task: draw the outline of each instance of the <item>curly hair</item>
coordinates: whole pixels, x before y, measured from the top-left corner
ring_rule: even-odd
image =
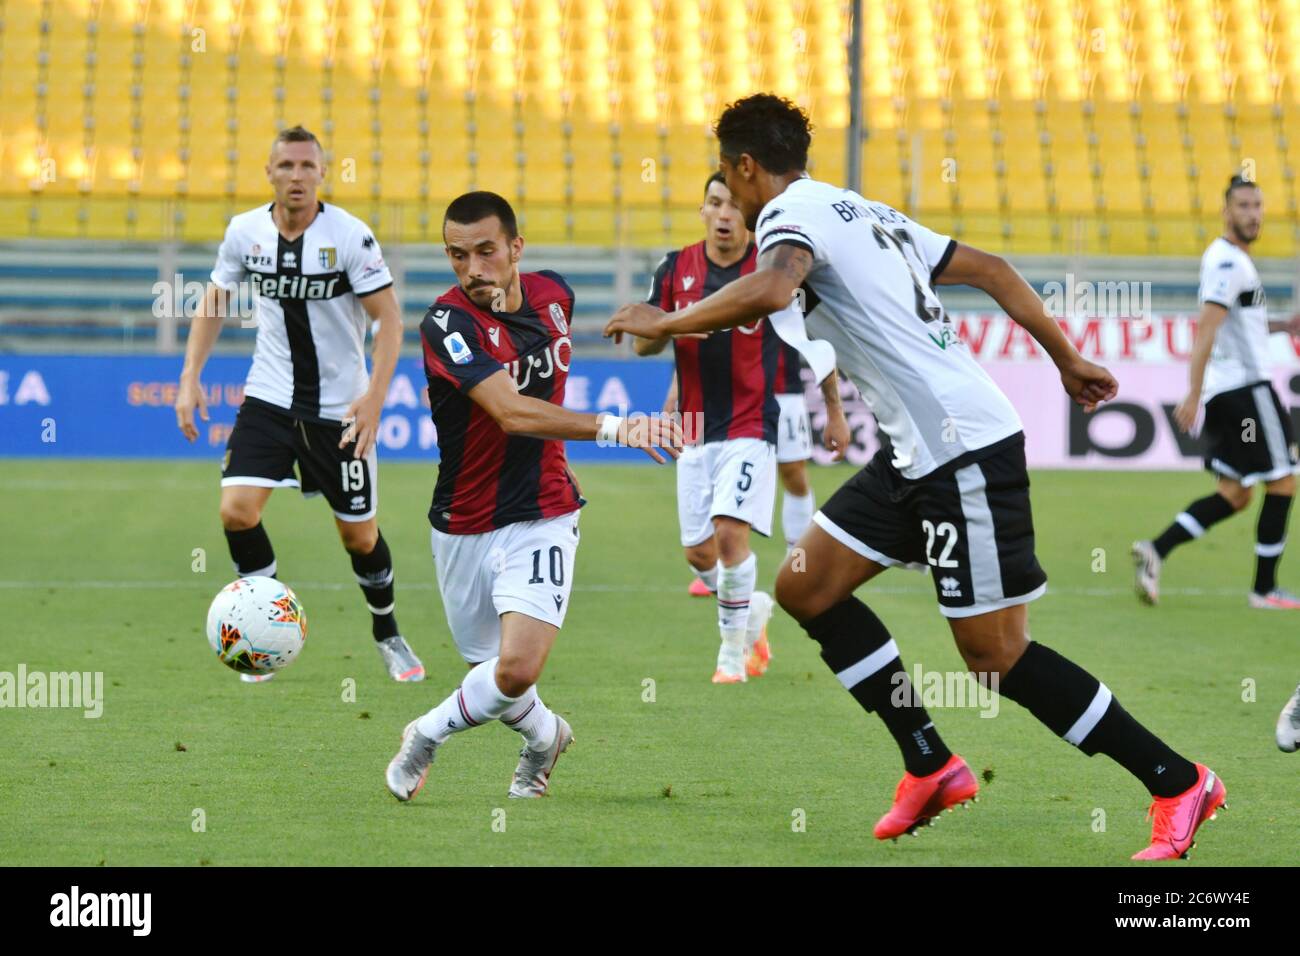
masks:
[[[714,132],[719,141],[721,154],[733,165],[742,154],[749,153],[768,173],[779,174],[805,170],[811,140],[812,126],[806,113],[790,100],[768,93],[756,93],[727,105],[714,126]]]

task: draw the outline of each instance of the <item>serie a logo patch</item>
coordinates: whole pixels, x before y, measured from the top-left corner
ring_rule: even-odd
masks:
[[[472,353],[469,347],[459,332],[454,332],[444,338],[444,346],[452,360],[456,364],[468,364],[472,359]]]

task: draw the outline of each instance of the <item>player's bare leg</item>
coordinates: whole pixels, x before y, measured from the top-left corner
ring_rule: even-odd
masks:
[[[350,555],[352,567],[372,618],[372,635],[387,672],[392,679],[401,682],[422,681],[425,676],[424,667],[401,635],[395,618],[394,579],[391,554],[374,517],[358,522],[335,517],[335,521],[342,543]]]
[[[526,798],[546,796],[550,775],[559,757],[573,741],[573,733],[567,721],[550,711],[537,696],[535,688],[559,630],[554,626],[517,612],[509,612],[501,616],[502,635],[501,652],[496,671],[496,683],[501,692],[512,699],[511,707],[500,717],[501,721],[524,735],[525,741],[509,792],[511,798]]]
[[[277,571],[276,561],[270,540],[261,522],[262,511],[273,489],[269,487],[232,484],[221,487],[220,517],[236,572],[240,577],[257,576],[276,577]],[[240,674],[241,681],[248,683],[261,683],[274,678],[274,671],[264,674]]]
[[[815,523],[804,533],[781,567],[776,582],[776,599],[821,646],[821,656],[844,687],[866,711],[878,714],[901,749],[906,771],[897,788],[892,808],[876,824],[874,832],[879,839],[895,838],[922,825],[950,807],[973,798],[979,787],[962,758],[948,751],[914,692],[891,635],[876,615],[852,594],[858,587],[885,571],[887,567],[845,546]]]
[[[784,490],[781,515],[782,531],[788,549],[798,541],[810,525],[816,507],[807,472],[806,461],[777,462],[778,474]]]
[[[718,557],[715,537],[711,534],[708,539],[696,545],[684,548],[687,561],[696,575],[687,592],[692,596],[705,597],[714,597],[717,591],[718,567]]]
[[[1105,684],[1063,656],[1029,638],[1026,605],[1022,604],[968,617],[949,617],[949,624],[964,662],[981,682],[1025,707],[1053,732],[1089,755],[1105,753],[1139,779],[1152,795],[1153,834],[1150,846],[1134,857],[1141,859],[1167,859],[1184,855],[1191,847],[1196,828],[1222,804],[1225,790],[1213,772],[1180,756],[1126,712]]]

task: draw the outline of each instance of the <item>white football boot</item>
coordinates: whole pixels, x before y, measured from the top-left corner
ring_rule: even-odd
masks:
[[[400,801],[408,801],[416,795],[424,784],[439,745],[418,731],[418,718],[409,723],[403,731],[400,749],[388,766],[386,772],[386,784],[391,793]]]
[[[1162,561],[1151,541],[1138,541],[1133,543],[1131,551],[1135,564],[1135,590],[1141,603],[1153,606],[1158,603],[1159,581],[1162,565]]]
[[[425,668],[401,635],[374,642],[389,675],[394,680],[400,682],[413,682],[425,680]]]
[[[548,793],[549,777],[559,757],[573,743],[573,734],[570,726],[565,719],[557,714],[556,719],[557,726],[555,739],[549,747],[541,751],[534,750],[526,746],[521,750],[520,759],[508,794],[509,798],[535,798],[544,796]]]
[[[1275,738],[1278,746],[1283,752],[1293,753],[1300,749],[1300,685],[1296,690],[1282,710],[1278,718]]]

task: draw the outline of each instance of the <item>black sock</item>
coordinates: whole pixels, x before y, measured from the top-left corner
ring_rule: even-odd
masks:
[[[1048,728],[1089,755],[1105,753],[1139,779],[1154,796],[1169,797],[1183,792],[1195,783],[1197,772],[1194,765],[1176,753],[1128,714],[1105,686],[1077,665],[1047,647],[1032,641],[1023,655],[1000,682],[999,693],[1025,707]]]
[[[1289,495],[1266,494],[1258,519],[1256,552],[1257,560],[1254,590],[1257,594],[1267,594],[1276,588],[1276,568],[1282,554],[1285,543],[1288,514],[1292,499]]]
[[[1210,527],[1235,513],[1233,506],[1226,498],[1216,492],[1192,503],[1176,519],[1153,543],[1158,555],[1163,559],[1178,545],[1203,535]]]
[[[802,625],[809,635],[821,645],[821,657],[864,710],[878,714],[899,745],[907,771],[916,776],[924,776],[939,771],[952,755],[943,742],[908,679],[888,631],[876,615],[861,601],[850,597]]]
[[[256,526],[243,530],[225,532],[231,557],[240,576],[257,576],[276,577],[276,561],[272,546],[263,524],[259,522]]]
[[[352,567],[363,592],[372,617],[372,630],[374,639],[378,641],[400,634],[394,613],[394,592],[391,553],[380,532],[374,549],[367,554],[351,554]]]

